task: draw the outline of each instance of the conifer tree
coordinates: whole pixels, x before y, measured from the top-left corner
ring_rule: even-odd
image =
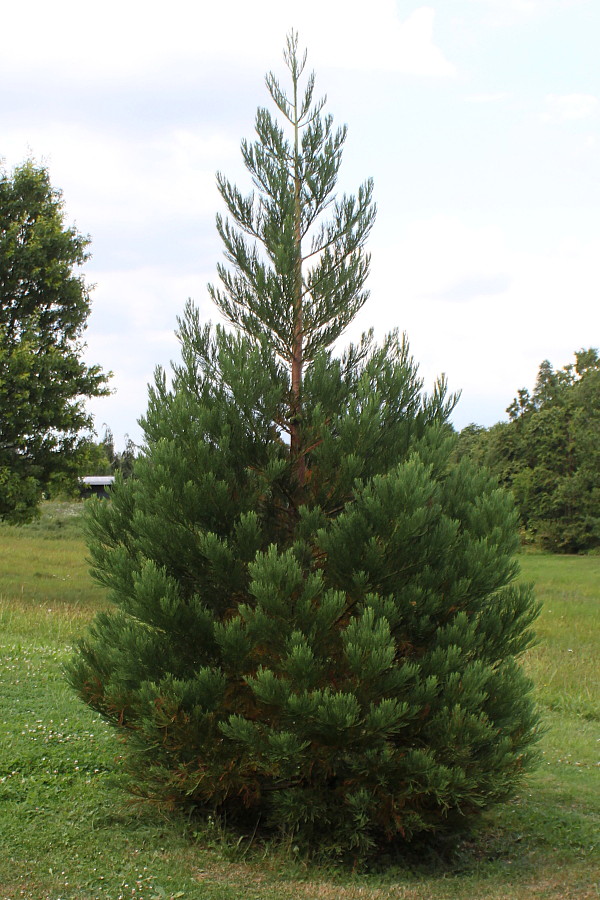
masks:
[[[364,302],[369,261],[363,247],[374,218],[369,182],[353,197],[334,197],[346,129],[337,130],[313,97],[314,77],[299,90],[305,62],[292,33],[284,56],[292,79],[289,98],[270,74],[266,84],[285,125],[258,109],[256,143],[241,146],[256,192],[245,197],[221,175],[217,180],[231,218],[216,220],[230,268],[220,267],[221,288],[210,288],[215,302],[236,329],[204,324],[190,303],[179,325],[182,356],[169,387],[165,373],[158,370],[143,423],[146,443],[132,479],[117,486],[110,504],[93,504],[89,526],[95,576],[108,590],[116,608],[98,616],[70,664],[68,677],[82,698],[123,734],[132,789],[140,795],[188,803],[291,836],[300,844],[358,856],[383,844],[447,830],[510,794],[529,765],[537,728],[528,683],[516,660],[529,644],[536,607],[529,588],[515,582],[516,522],[511,500],[486,473],[465,462],[450,465],[453,437],[447,420],[455,400],[441,379],[427,396],[405,340],[393,332],[377,347],[370,333],[337,357],[331,346]]]

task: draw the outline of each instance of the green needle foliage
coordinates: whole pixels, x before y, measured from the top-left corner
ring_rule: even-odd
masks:
[[[172,386],[158,370],[144,421],[146,448],[130,480],[117,486],[111,502],[93,504],[89,527],[95,576],[109,590],[116,609],[98,616],[67,671],[79,695],[122,733],[134,793],[227,814],[231,820],[293,836],[298,845],[360,857],[383,845],[450,829],[511,793],[531,761],[537,727],[529,685],[515,659],[532,641],[530,626],[538,612],[529,589],[515,583],[516,519],[511,499],[488,474],[463,461],[458,467],[449,463],[454,441],[447,419],[454,403],[441,380],[427,397],[405,341],[393,332],[377,347],[370,334],[335,357],[331,344],[364,302],[368,259],[362,247],[373,220],[370,184],[352,198],[333,195],[345,130],[335,132],[312,99],[314,79],[298,94],[303,65],[292,34],[285,53],[293,87],[289,101],[271,75],[266,85],[289,126],[291,139],[264,109],[257,112],[257,143],[241,147],[258,192],[245,198],[220,175],[219,183],[232,220],[217,220],[232,270],[220,269],[223,288],[211,294],[237,330],[203,325],[191,304],[180,323],[182,362],[174,367]]]

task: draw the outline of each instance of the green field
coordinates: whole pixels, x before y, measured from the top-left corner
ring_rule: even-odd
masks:
[[[597,624],[600,602],[600,556],[574,557],[522,555],[523,578],[535,581],[544,608],[538,624],[539,645],[524,660],[534,678],[546,728],[541,766],[513,801],[485,817],[476,835],[448,855],[383,865],[380,872],[362,873],[319,869],[280,851],[254,845],[250,837],[235,839],[210,822],[201,826],[180,816],[167,817],[155,808],[134,808],[116,781],[120,746],[112,730],[73,697],[60,674],[72,641],[104,601],[102,592],[89,578],[76,507],[47,504],[40,522],[21,529],[0,527],[0,900],[109,900],[175,898],[298,900],[315,898],[433,900],[493,900],[522,898],[576,900],[600,897],[600,653]]]

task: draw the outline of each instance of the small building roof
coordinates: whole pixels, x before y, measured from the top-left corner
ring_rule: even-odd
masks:
[[[108,486],[114,484],[115,476],[85,476],[80,479],[81,483],[91,486]]]

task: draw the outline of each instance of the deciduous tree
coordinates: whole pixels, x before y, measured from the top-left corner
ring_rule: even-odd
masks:
[[[77,270],[87,258],[88,239],[65,225],[60,193],[52,188],[47,170],[28,162],[9,173],[0,171],[0,517],[22,522],[34,514],[41,495],[53,477],[76,471],[79,457],[86,444],[85,433],[92,421],[84,406],[84,399],[106,393],[107,376],[96,366],[87,366],[82,359],[82,336],[90,310],[89,291]]]
[[[457,456],[467,455],[487,465],[505,486],[511,489],[516,501],[525,535],[546,549],[556,552],[581,552],[600,546],[600,363],[597,350],[592,348],[576,352],[574,362],[556,371],[547,359],[541,364],[533,391],[522,389],[508,408],[509,422],[499,423],[488,430],[470,427],[461,433]]]

